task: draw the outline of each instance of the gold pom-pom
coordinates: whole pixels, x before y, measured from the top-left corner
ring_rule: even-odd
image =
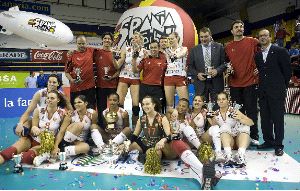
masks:
[[[40,150],[39,148],[38,153],[40,155],[44,153],[49,153],[53,150],[55,141],[55,137],[53,133],[48,131],[44,131],[39,135],[40,137],[41,142],[40,146]]]
[[[198,158],[204,165],[204,163],[208,163],[214,160],[215,158],[214,150],[213,149],[210,143],[205,142],[203,143],[202,143],[198,149]]]
[[[147,150],[146,155],[146,161],[144,165],[144,172],[150,174],[154,175],[156,174],[160,174],[161,170],[161,160],[158,154],[157,153],[155,148],[151,148]]]

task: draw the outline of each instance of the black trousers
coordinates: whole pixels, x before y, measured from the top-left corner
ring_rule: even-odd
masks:
[[[243,106],[241,110],[241,111],[254,121],[254,125],[250,127],[250,137],[253,139],[257,140],[259,139],[257,123],[258,119],[258,114],[257,103],[258,99],[257,98],[257,85],[250,85],[252,86],[242,87],[230,87],[230,91],[231,99],[232,101],[242,105]]]
[[[96,96],[95,98],[96,92],[95,88],[89,88],[91,89],[82,90],[84,91],[71,92],[70,95],[70,99],[72,100],[70,100],[73,107],[74,109],[74,101],[77,96],[82,95],[86,96],[86,97],[88,104],[88,108],[90,108],[95,109],[96,101]]]
[[[108,96],[112,93],[116,93],[117,89],[115,88],[103,88],[97,87],[96,90],[97,109],[98,113],[98,122],[100,127],[103,128],[104,128],[104,124],[103,120],[102,113],[107,107],[107,100]]]
[[[284,104],[285,99],[284,97],[278,98],[271,97],[265,94],[264,95],[260,97],[259,102],[260,107],[261,125],[263,136],[264,141],[267,143],[274,145],[275,148],[283,148],[284,130],[284,115],[285,111]],[[273,132],[275,134],[275,138],[273,134]]]

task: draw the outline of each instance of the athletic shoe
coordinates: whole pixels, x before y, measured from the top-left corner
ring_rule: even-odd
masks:
[[[218,151],[220,152],[216,152],[215,155],[216,156],[215,160],[217,163],[221,163],[226,161],[224,155],[222,151]]]
[[[45,161],[50,159],[50,154],[48,153],[43,153],[43,154],[36,156],[33,161],[34,166],[39,166]]]

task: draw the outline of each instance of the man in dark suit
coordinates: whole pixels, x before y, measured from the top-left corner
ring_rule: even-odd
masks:
[[[262,51],[255,55],[255,60],[259,74],[259,87],[258,91],[260,110],[261,122],[261,126],[263,135],[264,143],[260,145],[257,145],[258,149],[271,148],[275,148],[275,155],[280,156],[284,154],[283,150],[284,128],[284,102],[286,94],[286,90],[291,76],[290,57],[286,49],[277,46],[271,45],[271,39],[270,32],[265,29],[259,31],[259,42],[261,45]],[[275,135],[273,135],[273,130]]]
[[[224,85],[223,73],[226,67],[225,64],[225,53],[224,48],[221,44],[212,41],[212,38],[210,28],[205,27],[200,30],[199,36],[200,38],[201,44],[196,46],[191,49],[190,56],[190,62],[188,72],[192,77],[195,90],[195,95],[201,95],[205,96],[206,101],[209,101],[209,97],[211,101],[216,101],[216,97],[219,92],[223,91]]]

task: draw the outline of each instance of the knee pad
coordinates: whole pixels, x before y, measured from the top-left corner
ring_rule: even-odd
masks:
[[[183,152],[190,149],[188,145],[184,142],[180,140],[174,140],[172,141],[171,142],[171,147],[175,153],[179,156],[181,156]]]
[[[220,129],[218,125],[213,125],[215,126],[211,126],[208,131],[208,132],[211,137],[220,136]]]
[[[5,161],[9,160],[13,158],[13,155],[17,154],[17,149],[15,147],[11,146],[7,148],[0,152],[0,154],[5,160]]]
[[[33,164],[33,161],[36,156],[35,152],[32,150],[28,150],[28,151],[23,153],[21,162],[24,163],[29,164]]]
[[[139,106],[133,106],[132,109],[133,115],[138,116],[139,116],[139,112],[140,110]]]

